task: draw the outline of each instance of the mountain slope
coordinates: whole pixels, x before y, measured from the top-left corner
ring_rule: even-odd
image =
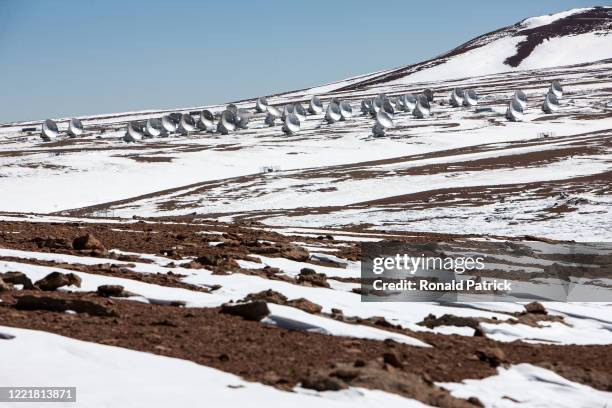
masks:
[[[455,48],[446,53],[423,62],[312,88],[306,93],[313,94],[322,92],[360,90],[383,83],[391,85],[396,83],[403,84],[471,77],[517,70],[534,69],[577,64],[612,58],[612,7],[595,7],[571,10],[549,15],[528,18],[517,23],[482,35]]]

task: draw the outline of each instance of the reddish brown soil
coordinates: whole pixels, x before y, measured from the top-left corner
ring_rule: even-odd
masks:
[[[39,295],[40,292],[12,291],[1,296],[0,317],[3,325],[49,331],[78,339],[112,345],[190,360],[236,374],[250,380],[262,382],[285,388],[293,387],[312,373],[342,363],[353,364],[360,360],[365,362],[379,359],[386,353],[394,353],[401,364],[401,370],[434,381],[459,381],[469,378],[481,378],[495,374],[495,364],[507,362],[513,364],[525,362],[545,366],[561,372],[568,378],[608,391],[612,391],[612,355],[610,346],[565,346],[535,345],[520,343],[498,343],[482,337],[467,337],[417,333],[410,334],[434,346],[430,350],[387,341],[383,342],[339,337],[274,328],[233,316],[219,313],[218,309],[187,308],[151,305],[122,300],[105,300],[117,317],[102,317],[41,311],[19,311],[11,306],[13,296],[28,294]],[[99,297],[94,294],[51,293],[52,297],[98,301]],[[501,361],[496,363],[482,358],[482,354],[497,349],[501,351]]]

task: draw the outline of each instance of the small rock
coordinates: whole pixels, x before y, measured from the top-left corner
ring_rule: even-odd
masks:
[[[74,249],[79,250],[92,250],[100,251],[106,254],[107,250],[101,242],[92,234],[88,233],[88,234],[78,237],[74,239],[72,245]]]
[[[195,259],[195,263],[196,262],[202,265],[215,266],[219,266],[223,261],[223,257],[217,254],[204,254]]]
[[[323,287],[328,288],[330,287],[327,281],[326,275],[321,273],[317,273],[313,270],[309,268],[305,268],[300,271],[297,280],[299,283],[314,287]]]
[[[535,301],[533,302],[528,304],[524,306],[525,309],[527,313],[540,314],[546,315],[548,313],[544,306],[540,303]]]
[[[66,239],[51,237],[47,237],[45,238],[41,237],[37,237],[31,240],[40,248],[63,249],[70,249],[70,243]]]
[[[0,339],[3,340],[10,340],[15,338],[15,336],[7,333],[4,333],[0,332]]]
[[[258,300],[276,304],[285,305],[287,302],[287,297],[280,293],[270,289],[256,293],[252,293],[246,296],[243,301],[247,302],[250,301],[256,301]]]
[[[14,307],[19,310],[44,310],[56,312],[64,312],[68,310],[72,310],[78,313],[86,313],[93,316],[99,316],[110,317],[117,316],[116,312],[103,304],[91,300],[77,299],[68,299],[40,296],[25,295],[18,297]]]
[[[475,406],[480,408],[484,408],[484,404],[476,397],[470,397],[466,400],[470,403]]]
[[[58,272],[52,272],[34,284],[43,291],[54,291],[61,287],[73,285],[79,287],[81,286],[81,280],[78,276],[73,273],[65,274]]]
[[[361,367],[365,367],[366,364],[364,360],[360,359],[356,359],[354,363],[354,367],[360,368]]]
[[[331,310],[332,315],[335,316],[343,316],[343,311],[341,309],[333,308]]]
[[[97,288],[97,291],[98,295],[106,297],[120,297],[124,296],[124,287],[120,285],[102,285]]]
[[[311,268],[303,268],[300,270],[300,274],[306,276],[311,275],[315,275],[317,274],[315,270]]]
[[[301,380],[301,387],[308,389],[312,389],[320,392],[325,391],[337,391],[348,388],[347,384],[338,378],[328,376],[319,374],[315,374],[305,378]]]
[[[0,273],[0,277],[2,278],[4,282],[9,283],[15,285],[23,285],[23,289],[30,290],[36,289],[31,281],[24,273],[20,272],[16,272],[10,271],[11,272]]]
[[[476,350],[476,354],[478,358],[482,361],[489,363],[493,367],[497,367],[506,361],[506,357],[504,352],[500,348],[496,347],[492,347],[486,348]]]
[[[387,352],[383,354],[383,360],[385,363],[397,368],[402,368],[403,366],[399,358],[396,353],[392,352]]]
[[[296,261],[301,262],[307,261],[310,257],[309,252],[305,249],[301,247],[291,244],[286,244],[280,247],[280,255],[285,258]]]
[[[321,312],[322,308],[321,306],[304,298],[299,298],[297,299],[293,299],[286,303],[289,306],[297,308],[311,314],[317,314]]]
[[[260,321],[271,313],[268,307],[266,302],[262,301],[253,301],[253,302],[237,304],[226,304],[222,305],[220,313],[223,313],[242,317],[247,320],[256,321]]]

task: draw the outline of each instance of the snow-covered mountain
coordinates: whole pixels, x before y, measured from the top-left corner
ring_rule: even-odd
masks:
[[[511,71],[536,69],[578,64],[612,58],[612,6],[574,9],[549,15],[528,18],[517,23],[477,37],[443,54],[419,63],[311,88],[308,92],[314,94],[321,92],[359,90],[378,85],[408,84],[455,79],[493,74]]]

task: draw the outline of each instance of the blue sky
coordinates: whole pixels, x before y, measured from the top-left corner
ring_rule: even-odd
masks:
[[[320,84],[378,70],[410,64],[439,54],[485,32],[514,23],[526,17],[593,5],[592,2],[574,0],[452,1],[374,1],[370,0],[234,1],[72,1],[0,0],[0,122],[160,108],[183,107],[225,102]]]

